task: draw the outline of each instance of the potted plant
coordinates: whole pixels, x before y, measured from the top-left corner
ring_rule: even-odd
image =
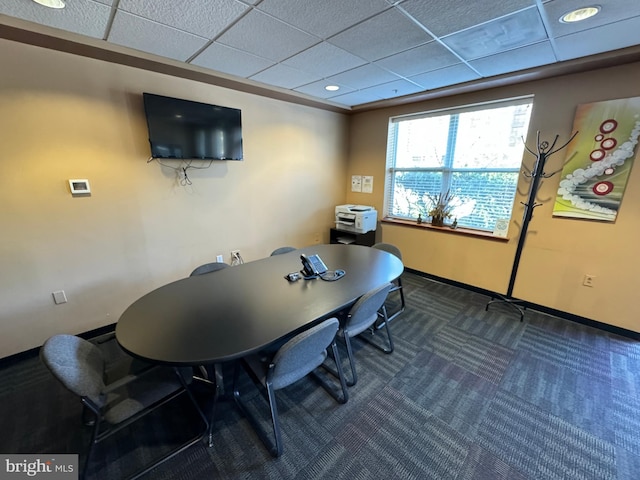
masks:
[[[454,197],[449,190],[445,193],[440,192],[437,196],[429,194],[427,195],[431,204],[427,214],[431,217],[431,224],[435,226],[444,226],[444,220],[451,217],[452,211],[455,206],[453,203]]]

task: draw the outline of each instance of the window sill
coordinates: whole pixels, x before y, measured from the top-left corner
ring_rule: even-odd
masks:
[[[385,217],[380,221],[383,223],[421,229],[439,231],[443,233],[476,237],[484,239],[505,242],[509,241],[509,237],[501,237],[493,235],[491,232],[466,228],[458,227],[454,229],[447,226],[440,227],[431,225],[429,222],[424,222],[419,224],[415,221],[408,220],[389,217]]]

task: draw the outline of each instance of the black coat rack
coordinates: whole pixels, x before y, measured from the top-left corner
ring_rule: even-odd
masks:
[[[551,145],[546,141],[540,142],[540,133],[538,130],[536,138],[537,151],[533,151],[525,145],[526,150],[536,157],[536,161],[533,170],[529,170],[524,165],[525,172],[522,173],[527,177],[532,179],[529,186],[528,198],[526,202],[521,202],[524,206],[523,219],[511,273],[509,284],[506,295],[494,293],[484,309],[488,311],[489,306],[494,303],[501,302],[506,303],[519,312],[521,323],[523,320],[526,307],[521,300],[514,299],[512,295],[523,248],[525,243],[529,224],[533,216],[534,209],[543,204],[535,202],[541,179],[550,178],[562,169],[558,170],[550,174],[546,174],[544,170],[547,159],[554,154],[566,147],[577,134],[578,132],[573,133],[570,139],[564,144],[556,149],[554,149],[560,135],[556,135],[554,140]]]

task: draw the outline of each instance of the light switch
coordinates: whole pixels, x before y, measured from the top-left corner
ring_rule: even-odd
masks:
[[[62,304],[67,302],[67,298],[64,291],[63,290],[59,290],[52,293],[55,304]]]

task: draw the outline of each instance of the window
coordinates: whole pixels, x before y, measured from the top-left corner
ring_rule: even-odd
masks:
[[[385,196],[385,216],[415,220],[419,214],[426,220],[435,199],[448,194],[452,199],[451,221],[455,218],[461,227],[492,231],[497,219],[510,218],[524,151],[524,139],[527,133],[532,104],[532,96],[485,104],[391,118],[389,128],[387,155],[387,172]]]

